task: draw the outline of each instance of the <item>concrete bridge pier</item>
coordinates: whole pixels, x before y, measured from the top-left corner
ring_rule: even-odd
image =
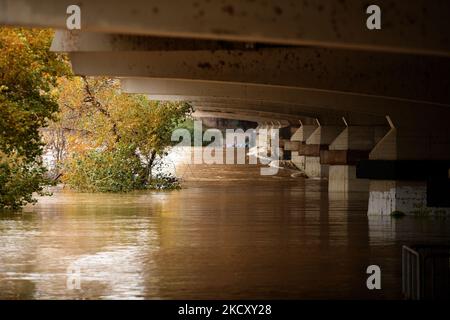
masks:
[[[279,133],[279,148],[283,150],[282,157],[279,158],[283,160],[288,160],[292,162],[292,157],[293,153],[298,153],[299,146],[300,142],[291,140],[292,136],[299,130],[300,126],[295,124],[293,125],[291,121],[288,126],[280,128]]]
[[[437,215],[450,214],[450,200],[448,196],[450,192],[450,130],[445,123],[434,123],[414,127],[395,127],[392,123],[389,132],[382,138],[369,155],[369,160],[360,162],[357,171],[357,176],[361,178],[370,179],[369,190],[369,201],[368,214],[389,215],[396,213],[415,215]]]
[[[266,122],[259,123],[256,131],[257,139],[256,137],[257,151],[258,155],[264,157],[271,157],[273,148],[278,148],[277,151],[280,156],[283,154],[283,149],[279,146],[277,141],[274,141],[272,135],[273,130],[279,129],[283,127],[281,123],[276,121]],[[280,139],[275,139],[278,140]]]
[[[290,139],[291,159],[294,165],[300,170],[305,171],[306,167],[306,156],[300,153],[301,150],[303,150],[307,140],[317,128],[319,126],[316,124],[305,124],[300,121],[300,126],[294,133]]]
[[[319,122],[319,125],[301,147],[299,151],[299,156],[305,156],[305,174],[311,178],[328,178],[329,174],[329,164],[322,164],[320,155],[322,150],[328,150],[329,146],[343,130],[344,125],[321,125]]]
[[[268,140],[267,133],[269,129],[269,124],[266,122],[259,122],[257,127],[256,130],[256,145],[254,149],[253,153],[258,155],[261,154],[266,153],[267,155],[268,145]]]
[[[368,160],[370,152],[386,133],[389,128],[381,126],[364,126],[352,125],[346,127],[329,146],[329,150],[321,150],[320,160],[322,165],[329,165],[328,190],[330,194],[335,193],[340,194],[340,198],[346,198],[349,193],[359,192],[362,193],[368,193],[369,189],[369,179],[358,179],[356,175],[356,164],[361,160]]]

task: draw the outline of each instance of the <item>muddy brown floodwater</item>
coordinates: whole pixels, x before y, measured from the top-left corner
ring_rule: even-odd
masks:
[[[261,177],[256,166],[188,166],[181,171],[186,180],[183,190],[167,192],[138,192],[127,194],[84,194],[58,189],[53,196],[40,198],[37,205],[26,208],[23,214],[1,214],[0,219],[0,299],[63,299],[67,298],[96,299],[112,299],[116,298],[145,299],[163,298],[178,299],[261,298],[386,299],[401,298],[401,245],[415,243],[450,243],[450,221],[443,218],[433,219],[407,217],[399,220],[366,215],[367,200],[356,196],[349,200],[331,200],[326,189],[326,182],[290,176],[290,171],[271,177]],[[370,291],[366,288],[366,268],[372,264],[380,265],[382,273],[382,290]]]

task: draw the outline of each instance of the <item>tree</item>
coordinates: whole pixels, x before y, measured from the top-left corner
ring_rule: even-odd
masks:
[[[156,185],[153,173],[156,159],[164,156],[171,143],[171,135],[174,128],[190,114],[191,108],[189,104],[151,101],[142,95],[133,95],[122,93],[120,89],[120,83],[117,79],[76,77],[71,79],[61,78],[59,82],[59,101],[61,112],[58,120],[50,128],[59,133],[59,141],[63,140],[66,147],[62,164],[63,181],[76,189],[93,192],[121,192],[152,187]],[[171,187],[174,180],[170,177],[165,177]],[[55,141],[54,134],[49,134],[51,141]]]
[[[0,31],[0,174],[0,208],[9,208],[16,209],[30,202],[34,202],[32,196],[33,192],[42,193],[44,189],[50,182],[45,176],[46,171],[41,162],[42,148],[40,128],[47,126],[49,119],[53,118],[58,109],[55,87],[57,78],[70,72],[64,57],[53,53],[49,51],[54,32],[47,30],[7,28],[1,27]]]

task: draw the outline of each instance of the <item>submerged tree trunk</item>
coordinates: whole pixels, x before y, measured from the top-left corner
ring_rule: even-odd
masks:
[[[152,169],[154,161],[156,157],[156,153],[157,152],[153,151],[146,157],[146,165],[142,172],[140,176],[140,180],[142,185],[147,185],[151,183],[152,179]]]
[[[146,171],[147,175],[147,182],[150,183],[151,183],[152,179],[152,168],[154,161],[156,157],[156,152],[152,150],[150,158],[148,159]]]

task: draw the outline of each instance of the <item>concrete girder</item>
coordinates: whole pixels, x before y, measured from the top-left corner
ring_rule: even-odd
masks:
[[[384,137],[378,142],[369,155],[369,159],[374,160],[450,160],[450,128],[436,128],[431,125],[427,128],[401,128],[391,127]]]
[[[209,117],[226,119],[241,120],[256,122],[258,123],[274,121],[274,118],[268,117],[252,114],[243,114],[245,113],[237,114],[224,112],[205,110],[197,110],[193,113],[193,117],[198,118],[209,118]],[[278,119],[282,127],[289,126],[290,124],[289,120]]]
[[[297,126],[300,121],[306,124],[315,124],[318,118],[311,118],[311,117],[296,113],[294,114],[283,113],[278,110],[270,111],[264,111],[254,107],[248,105],[242,106],[237,106],[233,104],[219,104],[213,105],[197,104],[193,104],[194,110],[200,110],[206,112],[223,112],[229,114],[244,115],[249,114],[267,118],[271,119],[272,121],[281,120],[285,120],[289,122],[292,126]],[[334,118],[325,118],[324,121],[326,123],[335,123]]]
[[[320,124],[327,125],[343,125],[344,123],[343,119],[347,119],[353,123],[376,126],[374,125],[387,125],[386,119],[383,117],[378,117],[364,114],[343,112],[341,111],[329,110],[322,108],[312,107],[296,104],[276,103],[272,102],[228,99],[206,98],[201,99],[189,99],[184,101],[190,101],[193,105],[214,108],[237,109],[243,108],[246,109],[273,113],[282,115],[291,119],[296,119],[296,125],[300,121],[306,124],[317,124],[318,120]]]
[[[269,112],[259,111],[255,109],[243,108],[245,109],[239,108],[232,108],[227,105],[220,107],[205,106],[201,105],[201,106],[194,105],[194,111],[209,112],[217,114],[218,113],[222,113],[234,116],[238,118],[240,115],[245,116],[250,115],[265,118],[273,121],[280,120],[288,121],[290,124],[294,124],[298,123],[299,119],[304,117],[292,115],[273,112]],[[245,118],[241,120],[246,120]]]
[[[298,155],[302,159],[299,161],[302,169],[308,177],[320,177],[324,178],[328,177],[329,171],[329,165],[321,163],[320,151],[324,149],[328,149],[329,146],[344,128],[343,122],[340,126],[325,126],[321,125],[316,128],[306,141],[306,144],[302,145]]]
[[[293,164],[300,170],[305,171],[306,157],[304,154],[300,155],[300,150],[305,143],[311,135],[315,132],[318,127],[318,123],[317,121],[314,123],[301,123],[301,126],[295,131],[291,137],[291,142],[298,142],[298,149],[291,152],[291,159]]]
[[[349,126],[344,129],[329,146],[329,150],[343,150],[341,151],[350,150],[372,150],[377,143],[384,137],[389,130],[388,125],[384,126]]]
[[[310,124],[302,124],[291,137],[291,141],[297,141],[302,143],[306,143],[307,139],[311,136],[313,132],[317,129],[318,125]]]
[[[370,152],[389,130],[387,126],[347,126],[336,138],[329,146],[329,150],[325,150],[321,151],[320,158],[321,164],[325,164],[329,165],[328,172],[328,190],[332,195],[333,198],[347,199],[349,192],[368,193],[369,189],[369,180],[365,179],[358,179],[356,172],[356,164],[361,160],[367,159]]]
[[[82,29],[86,31],[178,37],[299,45],[309,45],[329,47],[441,55],[450,55],[450,40],[447,32],[450,28],[450,3],[446,0],[412,0],[401,2],[397,0],[380,0],[376,2],[382,8],[382,29],[374,31],[366,29],[367,5],[358,0],[336,1],[323,0],[307,1],[279,0],[251,1],[229,0],[225,1],[213,0],[206,1],[190,0],[127,0],[80,0],[76,2],[82,9]],[[66,10],[68,6],[74,4],[72,0],[0,0],[0,23],[10,25],[66,28]]]
[[[56,30],[53,42],[50,50],[57,52],[98,52],[121,51],[171,51],[224,50],[253,50],[264,47],[272,47],[276,45],[245,43],[247,42],[234,42],[214,40],[179,38],[158,37],[137,35],[100,33],[72,30],[74,31],[61,30]]]
[[[75,74],[93,76],[143,77],[230,82],[305,88],[402,99],[444,104],[450,105],[450,64],[448,59],[440,57],[407,56],[391,54],[310,48],[283,47],[285,48],[265,48],[254,50],[235,50],[149,51],[140,51],[124,52],[120,51],[100,52],[73,52],[69,54]]]
[[[398,125],[415,127],[423,123],[432,123],[438,125],[436,119],[450,119],[450,106],[398,99],[393,99],[341,92],[288,87],[209,81],[145,78],[122,78],[121,84],[124,91],[130,93],[143,93],[148,94],[154,99],[160,99],[193,101],[212,98],[225,100],[232,99],[243,101],[260,101],[304,106],[305,110],[309,109],[312,113],[319,114],[320,110],[331,113],[335,112],[343,114],[351,125],[386,125],[385,116],[389,115],[390,119]],[[357,114],[373,116],[373,122],[367,122],[351,119],[350,114],[354,119]]]
[[[238,101],[230,103],[229,99],[226,101],[211,99],[189,99],[189,97],[185,97],[182,99],[173,99],[172,97],[164,96],[151,96],[151,100],[168,101],[186,101],[192,104],[195,110],[201,108],[209,109],[213,108],[219,110],[225,110],[227,112],[231,111],[240,113],[242,110],[242,105],[243,101]],[[309,112],[298,110],[294,112],[289,113],[284,111],[280,113],[281,110],[277,109],[276,112],[269,112],[261,111],[258,106],[244,104],[245,108],[245,111],[253,111],[258,110],[266,115],[270,114],[272,117],[289,118],[291,122],[293,117],[296,120],[291,124],[298,127],[299,122],[306,124],[316,124],[319,115],[314,112],[314,119]],[[328,118],[323,121],[333,121]],[[332,118],[334,122],[335,117],[332,117]]]
[[[330,124],[340,122],[342,117],[339,113],[318,109],[317,110],[299,105],[292,105],[275,103],[247,101],[225,100],[205,99],[199,100],[189,100],[194,107],[198,107],[221,110],[222,109],[237,112],[240,110],[251,110],[254,112],[262,112],[287,119],[295,120],[294,121],[296,125],[301,121],[309,122],[319,118],[325,124]],[[367,117],[367,121],[373,119]],[[308,118],[312,120],[307,120]]]
[[[321,162],[321,158],[320,154],[322,149],[328,149],[328,147],[336,138],[342,131],[344,127],[344,122],[339,126],[335,125],[333,126],[319,125],[316,129],[310,136],[306,141],[306,145],[303,146],[303,150],[300,150],[299,155],[301,156],[305,156],[304,161],[304,171],[308,177],[328,177],[329,173],[329,165],[323,164]]]
[[[344,126],[342,122],[341,126],[324,126],[322,125],[316,128],[316,129],[306,141],[306,144],[315,145],[330,145],[338,136],[344,129]]]

